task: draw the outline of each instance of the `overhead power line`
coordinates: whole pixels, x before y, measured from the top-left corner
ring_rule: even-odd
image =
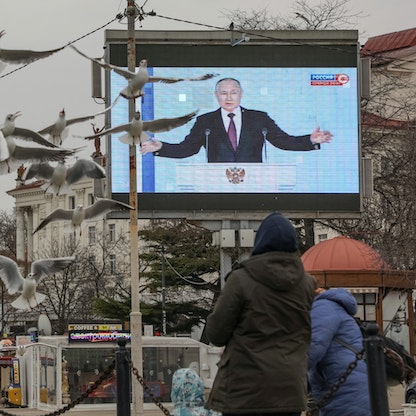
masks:
[[[75,43],[84,38],[85,38],[102,29],[114,22],[114,21],[123,19],[124,15],[122,14],[117,14],[116,17],[106,23],[91,31],[75,39],[70,41],[65,45],[64,45],[62,49],[65,48],[70,45]],[[32,63],[37,61],[33,61],[22,65],[2,75],[0,75],[0,79],[10,75],[24,68]]]

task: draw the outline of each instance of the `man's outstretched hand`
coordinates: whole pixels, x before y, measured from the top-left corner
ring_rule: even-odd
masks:
[[[321,131],[319,126],[312,133],[310,137],[312,143],[314,144],[329,143],[332,139],[333,136],[331,132],[327,131]]]
[[[159,140],[155,139],[151,139],[141,144],[140,149],[140,153],[143,155],[154,152],[158,151],[162,148],[162,144]]]

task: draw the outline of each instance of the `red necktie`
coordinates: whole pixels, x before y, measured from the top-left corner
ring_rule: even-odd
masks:
[[[236,150],[237,146],[237,135],[235,123],[234,124],[233,118],[235,115],[234,113],[230,113],[229,112],[228,117],[230,117],[230,121],[228,129],[228,134],[229,138],[234,150]]]

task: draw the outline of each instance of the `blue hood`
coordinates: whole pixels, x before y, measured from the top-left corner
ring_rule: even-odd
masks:
[[[357,302],[354,296],[344,288],[331,288],[321,293],[315,297],[315,302],[321,299],[326,299],[337,303],[343,307],[349,315],[355,315],[358,311],[358,307]]]
[[[298,244],[296,230],[289,220],[279,213],[273,213],[264,219],[259,228],[256,234],[252,255],[260,254],[272,251],[289,252],[296,252],[298,249]]]

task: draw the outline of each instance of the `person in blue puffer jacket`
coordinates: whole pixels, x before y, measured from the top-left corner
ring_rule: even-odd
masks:
[[[333,338],[339,339],[351,346],[357,351],[361,351],[363,347],[363,340],[361,330],[353,317],[358,311],[357,303],[353,295],[343,288],[335,288],[327,290],[318,289],[312,307],[311,315],[312,325],[312,335],[308,363],[308,379],[314,403],[318,403],[345,372],[351,362],[356,359],[355,353]],[[371,416],[370,401],[368,387],[367,369],[365,361],[361,359],[346,380],[332,396],[320,409],[319,416]]]

